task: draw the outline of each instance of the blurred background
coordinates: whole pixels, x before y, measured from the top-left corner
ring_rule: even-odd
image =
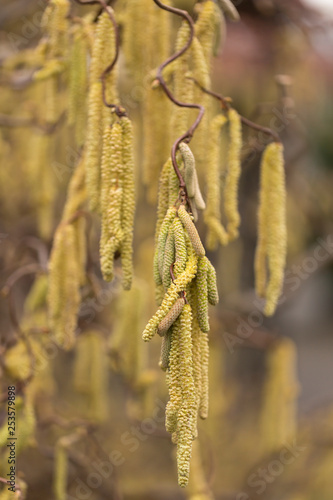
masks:
[[[121,291],[119,276],[109,287],[102,281],[98,266],[98,219],[92,218],[89,236],[89,282],[84,290],[75,350],[64,354],[49,340],[45,302],[47,280],[41,269],[46,267],[55,228],[59,222],[69,180],[81,152],[74,142],[74,133],[61,119],[48,133],[53,137],[52,153],[38,158],[40,132],[35,119],[44,111],[36,85],[30,82],[37,63],[28,56],[41,38],[40,20],[46,0],[0,0],[0,265],[1,391],[0,434],[7,430],[6,413],[7,385],[17,386],[17,425],[21,435],[18,462],[19,496],[7,496],[4,488],[0,498],[55,499],[155,499],[180,498],[234,500],[331,500],[333,496],[333,310],[332,306],[333,286],[333,5],[329,0],[234,0],[242,21],[227,24],[227,36],[212,64],[212,89],[230,98],[240,114],[279,133],[285,147],[287,189],[288,257],[284,289],[277,312],[270,320],[262,315],[262,302],[255,297],[253,264],[257,233],[257,208],[260,157],[265,144],[262,134],[244,129],[243,166],[240,189],[241,237],[229,246],[207,254],[217,269],[221,302],[211,313],[210,354],[210,417],[199,426],[199,440],[194,449],[191,484],[185,492],[177,487],[174,446],[165,430],[163,412],[168,398],[164,373],[158,369],[159,343],[156,338],[148,348],[141,340],[141,330],[155,309],[152,268],[156,208],[142,183],[143,147],[142,123],[144,119],[142,94],[131,78],[121,57],[120,84],[122,100],[135,124],[137,143],[137,206],[135,228],[135,286],[128,294]],[[33,388],[29,383],[31,352],[20,340],[22,331],[30,335],[35,360]],[[61,497],[55,471],[65,464],[68,495]],[[174,4],[196,15],[194,0],[174,0]],[[5,478],[7,451],[2,447],[0,475]],[[200,218],[198,228],[204,238],[206,229]],[[75,10],[77,16],[87,12],[84,8]]]

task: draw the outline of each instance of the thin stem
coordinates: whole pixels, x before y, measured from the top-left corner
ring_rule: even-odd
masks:
[[[74,0],[78,3],[82,5],[90,5],[97,4],[101,5],[102,9],[106,12],[113,26],[115,33],[116,42],[115,43],[115,53],[114,57],[112,61],[103,72],[100,78],[102,83],[102,88],[103,102],[106,107],[113,108],[118,117],[126,116],[126,112],[124,108],[115,104],[107,102],[106,93],[106,79],[109,73],[112,71],[118,60],[119,55],[120,39],[119,31],[117,23],[114,16],[113,9],[103,0]]]
[[[267,127],[261,126],[250,120],[241,115],[240,116],[241,122],[245,125],[254,129],[262,132],[267,135],[270,135],[277,142],[281,142],[279,135],[273,130]],[[221,104],[223,109],[227,111],[232,108],[229,99],[221,95],[202,86],[198,81],[191,77],[195,84],[205,93],[219,100]]]
[[[172,161],[175,172],[179,180],[179,185],[185,192],[186,198],[186,185],[178,167],[176,159],[176,153],[180,143],[183,141],[189,142],[200,123],[205,111],[204,107],[198,104],[194,104],[184,103],[175,98],[168,87],[163,77],[162,72],[165,67],[180,57],[188,50],[192,43],[194,35],[194,24],[192,19],[188,12],[164,4],[159,0],[153,0],[157,6],[158,6],[162,9],[180,16],[187,21],[190,29],[190,36],[185,46],[162,63],[158,68],[156,78],[167,96],[173,103],[180,107],[184,107],[194,109],[198,109],[199,111],[197,118],[190,128],[180,137],[176,140],[172,147],[171,154]]]

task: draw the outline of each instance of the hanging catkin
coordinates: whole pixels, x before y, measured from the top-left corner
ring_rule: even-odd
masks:
[[[260,197],[258,215],[258,240],[255,259],[256,290],[259,296],[266,297],[265,314],[269,316],[274,313],[282,288],[284,271],[286,256],[286,212],[285,205],[286,201],[284,165],[283,154],[283,147],[281,143],[273,142],[268,145],[264,151],[261,164],[260,189]],[[267,278],[267,265],[269,274]]]
[[[62,445],[61,438],[56,445],[55,448],[54,476],[53,484],[54,494],[56,500],[66,500],[67,496],[67,486],[68,466],[69,468],[68,459],[68,454],[66,448]]]
[[[111,126],[107,126],[103,139],[102,174],[101,185],[102,189],[101,202],[102,230],[100,244],[100,257],[103,276],[106,281],[111,281],[113,277],[114,258],[118,255],[122,257],[123,279],[123,286],[127,291],[131,286],[133,271],[132,256],[133,228],[135,200],[133,145],[133,135],[131,121],[126,117],[122,117]]]
[[[262,403],[260,423],[261,427],[262,445],[264,453],[271,453],[277,450],[287,442],[292,442],[295,437],[296,431],[296,400],[298,392],[298,384],[295,371],[296,361],[296,350],[294,342],[287,338],[281,338],[268,349],[266,360],[267,371],[263,391]]]
[[[88,84],[87,75],[88,42],[83,28],[80,24],[73,33],[72,45],[70,51],[69,78],[69,96],[68,119],[70,125],[74,125],[75,135],[76,142],[78,146],[82,146],[85,138],[86,112],[86,97]]]
[[[229,145],[227,162],[228,162],[226,178],[224,188],[224,208],[226,217],[228,222],[227,227],[228,238],[230,242],[238,237],[238,229],[240,222],[240,216],[238,210],[238,187],[241,170],[241,161],[240,157],[242,144],[241,121],[239,114],[232,108],[228,111],[229,127]]]
[[[221,222],[220,195],[220,187],[221,183],[220,178],[221,174],[220,169],[220,138],[221,130],[227,122],[227,118],[223,115],[219,113],[212,121],[210,125],[210,146],[208,152],[208,166],[206,175],[207,187],[207,207],[205,211],[205,221],[208,227],[206,242],[207,247],[210,251],[216,249],[218,241],[221,245],[226,245],[228,241],[228,237],[226,231]]]
[[[100,168],[102,149],[102,138],[103,126],[109,126],[111,122],[103,124],[104,109],[102,95],[102,84],[100,79],[102,74],[113,59],[115,48],[115,36],[112,24],[107,14],[104,11],[99,18],[96,26],[89,73],[88,117],[87,126],[86,157],[86,168],[87,186],[91,210],[99,210],[100,194],[101,189],[100,182],[101,173]],[[114,96],[116,92],[108,80],[108,98]],[[115,83],[115,74],[113,69],[109,78]],[[105,113],[109,114],[106,109]],[[115,102],[111,99],[111,103]]]

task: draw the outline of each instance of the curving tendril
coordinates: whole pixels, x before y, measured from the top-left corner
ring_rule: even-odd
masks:
[[[120,38],[118,26],[116,21],[114,15],[112,8],[103,0],[73,0],[81,5],[91,5],[98,4],[102,7],[102,11],[105,11],[110,19],[114,29],[116,42],[115,43],[115,54],[113,60],[107,67],[103,72],[100,78],[102,83],[102,90],[103,102],[106,107],[114,109],[118,117],[127,116],[125,109],[121,106],[112,103],[108,103],[106,97],[106,77],[110,74],[117,62],[119,57]]]
[[[168,98],[175,104],[180,107],[190,108],[199,110],[198,116],[190,128],[180,137],[176,140],[172,147],[171,155],[173,166],[179,180],[179,186],[184,192],[186,198],[187,198],[186,189],[186,185],[178,167],[176,159],[176,153],[180,143],[184,141],[189,143],[205,112],[205,108],[201,105],[193,103],[193,104],[181,102],[174,97],[167,85],[162,74],[164,68],[184,54],[190,47],[192,43],[194,35],[194,24],[192,19],[188,12],[180,9],[163,4],[160,0],[153,0],[158,7],[171,13],[173,13],[185,19],[189,25],[190,31],[190,36],[185,46],[162,63],[157,70],[156,79],[163,89]]]

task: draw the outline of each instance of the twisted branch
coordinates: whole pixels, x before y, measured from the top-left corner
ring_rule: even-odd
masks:
[[[242,123],[247,126],[253,129],[263,132],[264,134],[269,135],[277,142],[281,142],[279,135],[273,130],[267,127],[262,126],[248,119],[241,115],[239,115]],[[232,107],[229,99],[219,94],[204,87],[194,78],[190,77],[191,80],[205,93],[215,98],[220,101],[222,108],[227,111]]]
[[[102,90],[103,102],[106,107],[114,109],[114,110],[118,117],[127,116],[124,108],[115,104],[107,102],[106,95],[106,78],[111,72],[115,66],[118,60],[119,56],[120,38],[118,26],[114,16],[112,8],[103,0],[75,0],[78,4],[85,5],[91,5],[98,4],[102,7],[102,11],[105,11],[110,19],[114,29],[116,42],[115,43],[115,53],[114,57],[112,61],[103,72],[100,78],[102,83]]]
[[[185,195],[187,198],[186,191],[186,184],[179,170],[176,159],[176,153],[180,143],[185,141],[189,143],[196,129],[199,125],[204,114],[205,109],[202,105],[185,103],[181,102],[173,96],[163,77],[162,72],[165,67],[180,57],[188,50],[192,43],[194,35],[194,24],[192,19],[188,12],[180,9],[163,4],[160,0],[153,0],[158,7],[169,12],[176,14],[186,20],[190,29],[190,36],[185,46],[171,56],[164,62],[160,65],[157,71],[156,78],[167,96],[173,103],[180,107],[184,107],[194,109],[198,109],[199,111],[197,118],[190,128],[180,137],[176,140],[172,147],[171,156],[174,169],[179,181],[179,187],[184,190]]]

